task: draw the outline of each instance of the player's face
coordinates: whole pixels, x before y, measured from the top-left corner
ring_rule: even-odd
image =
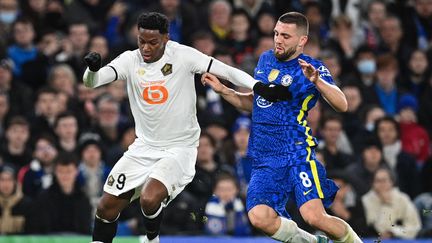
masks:
[[[278,21],[274,29],[274,52],[277,59],[282,60],[289,60],[298,56],[302,51],[303,47],[307,40],[307,36],[303,35],[300,35],[300,31],[298,29],[296,24],[287,23],[283,23]]]
[[[147,29],[139,28],[138,41],[138,46],[141,54],[144,61],[145,62],[149,63],[157,61],[161,58],[164,52],[166,44],[168,40],[168,34],[162,34],[157,30],[151,30]]]

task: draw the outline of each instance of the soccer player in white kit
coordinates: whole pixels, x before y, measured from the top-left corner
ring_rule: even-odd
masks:
[[[196,116],[196,97],[194,83],[194,74],[208,72],[228,80],[237,85],[249,88],[269,100],[274,101],[291,99],[291,94],[282,86],[266,85],[254,79],[244,72],[224,64],[190,47],[169,40],[167,16],[155,12],[140,14],[137,24],[138,32],[138,49],[124,52],[101,69],[101,56],[97,53],[89,53],[84,59],[88,66],[83,78],[85,86],[94,88],[116,80],[126,80],[131,110],[135,121],[136,139],[112,169],[104,186],[104,192],[97,208],[93,233],[93,242],[111,243],[116,233],[117,221],[121,211],[133,200],[139,197],[147,233],[144,242],[159,242],[159,229],[162,218],[162,211],[192,180],[195,173],[195,166],[200,129]]]

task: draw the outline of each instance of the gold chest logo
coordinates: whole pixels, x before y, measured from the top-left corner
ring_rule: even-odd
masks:
[[[166,76],[172,73],[172,64],[167,63],[161,68],[161,72],[162,72],[164,76]]]
[[[272,82],[277,79],[278,75],[279,75],[280,71],[276,69],[272,69],[268,76],[268,81],[271,82]]]

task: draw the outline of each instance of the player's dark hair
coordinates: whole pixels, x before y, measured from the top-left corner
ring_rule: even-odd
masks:
[[[167,34],[168,32],[168,27],[169,23],[168,18],[164,15],[160,13],[154,12],[147,12],[142,14],[138,17],[137,26],[139,28],[153,30],[158,30],[162,34]]]
[[[304,35],[308,35],[309,25],[309,23],[307,19],[303,14],[296,12],[288,12],[279,17],[278,21],[279,21],[286,24],[295,24],[297,27],[298,28],[302,30]]]
[[[60,152],[55,159],[54,163],[56,167],[57,166],[59,165],[66,166],[71,165],[78,166],[78,162],[79,160],[76,154],[72,152]]]

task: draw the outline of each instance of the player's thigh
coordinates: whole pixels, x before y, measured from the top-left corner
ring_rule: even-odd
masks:
[[[149,177],[154,179],[162,183],[165,187],[168,194],[167,199],[163,202],[164,206],[165,206],[175,198],[180,192],[184,190],[185,186],[191,182],[195,174],[195,167],[197,152],[197,148],[172,148],[165,151],[166,155],[157,162],[149,175]],[[146,193],[144,190],[140,193]],[[146,189],[145,185],[143,188]]]
[[[326,172],[324,166],[316,158],[313,148],[308,147],[301,151],[298,151],[295,157],[295,164],[290,168],[289,175],[289,181],[288,185],[292,186],[291,190],[297,204],[297,207],[301,207],[305,203],[314,199],[321,199],[325,206],[330,205],[333,200],[338,188],[334,182],[326,178]]]
[[[253,168],[252,175],[248,188],[246,204],[247,210],[248,212],[254,208],[259,205],[265,205],[273,209],[278,215],[282,215],[286,217],[289,217],[285,209],[285,206],[288,200],[288,192],[285,191],[283,186],[281,186],[287,182],[282,178],[286,178],[285,173],[284,175],[286,169],[266,167],[262,167],[258,168]]]

